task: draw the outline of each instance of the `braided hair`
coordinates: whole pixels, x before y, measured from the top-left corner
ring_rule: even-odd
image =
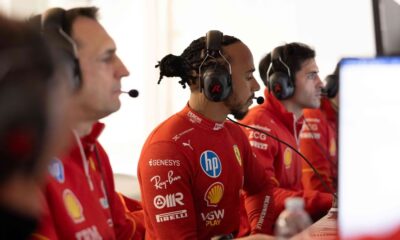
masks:
[[[198,80],[199,67],[205,56],[205,50],[206,46],[205,36],[193,41],[183,52],[180,56],[169,54],[162,58],[155,67],[160,67],[160,75],[159,79],[157,83],[159,84],[164,76],[169,77],[180,77],[181,79],[179,82],[183,88],[186,88],[186,84],[189,86],[196,83],[197,78]],[[232,36],[224,35],[221,46],[227,46],[240,41],[240,40]],[[202,67],[206,67],[210,65],[214,60],[210,59],[205,62]]]

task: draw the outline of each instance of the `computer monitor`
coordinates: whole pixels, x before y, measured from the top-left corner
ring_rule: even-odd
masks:
[[[359,236],[372,235],[381,235],[400,228],[400,79],[400,57],[377,57],[379,58],[349,59],[343,59],[340,64],[339,83],[340,88],[339,93],[339,191],[339,214],[338,223],[341,239],[347,239]]]
[[[395,55],[400,56],[400,0],[372,0],[373,8],[374,22],[375,30],[376,52],[378,56],[393,56]]]

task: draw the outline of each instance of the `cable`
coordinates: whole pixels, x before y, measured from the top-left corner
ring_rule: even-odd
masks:
[[[308,165],[309,165],[320,180],[324,188],[334,196],[335,200],[337,200],[337,196],[334,192],[328,185],[325,181],[320,174],[306,157],[296,149],[289,144],[282,140],[277,137],[270,134],[257,128],[246,125],[238,122],[228,117],[227,118],[227,119],[236,124],[240,126],[254,130],[258,132],[263,133],[275,140],[287,146],[297,153],[300,157],[304,159]]]

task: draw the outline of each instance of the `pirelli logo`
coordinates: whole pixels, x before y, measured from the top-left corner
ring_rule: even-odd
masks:
[[[163,222],[175,220],[179,219],[186,218],[188,217],[187,210],[180,210],[178,211],[170,212],[156,215],[156,221],[159,222]]]

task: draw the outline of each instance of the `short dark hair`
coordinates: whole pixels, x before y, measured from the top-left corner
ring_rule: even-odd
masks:
[[[159,84],[164,76],[171,77],[180,77],[181,81],[178,82],[185,88],[187,83],[188,87],[189,86],[196,83],[198,76],[199,72],[199,68],[205,56],[205,50],[206,46],[205,37],[201,37],[196,40],[192,41],[190,45],[186,48],[180,56],[176,56],[171,54],[166,55],[155,67],[160,67],[160,77],[158,81]],[[227,46],[240,41],[240,40],[232,36],[224,35],[222,41],[222,46]],[[205,68],[209,65],[216,60],[208,60],[203,64],[204,68]]]
[[[40,33],[29,27],[26,23],[8,19],[0,15],[0,117],[0,165],[0,184],[5,183],[8,178],[17,172],[29,175],[34,175],[35,170],[38,165],[38,159],[45,148],[45,140],[50,128],[48,107],[49,101],[49,95],[56,81],[53,77],[55,70],[54,60],[49,48]]]
[[[263,81],[265,86],[270,86],[267,82],[267,72],[272,60],[274,61],[270,71],[270,75],[275,72],[280,71],[287,72],[283,65],[279,63],[275,64],[276,60],[280,57],[284,63],[286,63],[289,68],[294,78],[295,73],[300,70],[303,63],[308,59],[315,58],[316,54],[314,50],[306,44],[297,42],[291,43],[279,46],[262,58],[259,64],[259,72],[260,76]]]

